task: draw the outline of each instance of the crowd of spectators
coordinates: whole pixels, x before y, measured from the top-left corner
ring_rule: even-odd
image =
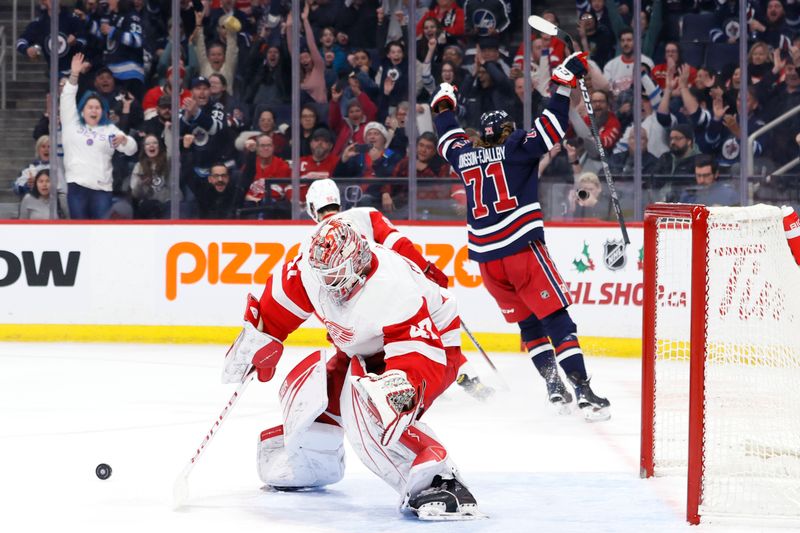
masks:
[[[464,194],[446,162],[439,157],[427,102],[439,82],[453,82],[460,90],[458,117],[464,127],[475,130],[482,112],[503,108],[522,127],[525,98],[531,98],[534,117],[550,98],[550,72],[567,54],[563,41],[533,32],[531,39],[531,95],[525,95],[521,5],[503,0],[434,0],[417,3],[417,20],[409,21],[408,3],[397,0],[305,0],[296,14],[287,0],[180,0],[180,43],[169,42],[170,3],[165,0],[82,0],[60,11],[61,122],[54,160],[64,165],[67,187],[58,186],[60,216],[167,218],[174,200],[183,218],[290,218],[293,193],[303,202],[308,179],[332,177],[342,185],[346,203],[376,207],[391,217],[408,218],[409,141],[405,121],[416,120],[418,136],[415,140],[419,203],[436,216],[456,218],[464,215]],[[633,172],[633,153],[640,150],[649,201],[678,201],[703,197],[699,168],[713,181],[737,173],[742,121],[750,132],[800,104],[800,1],[750,0],[748,28],[738,29],[738,3],[728,0],[642,0],[643,13],[633,14],[631,0],[576,0],[577,44],[589,53],[592,68],[587,78],[600,139],[613,172],[623,180]],[[540,161],[542,180],[560,180],[570,185],[563,216],[613,217],[605,204],[594,206],[603,189],[601,167],[584,104],[575,94],[567,139]],[[46,216],[40,206],[50,193],[42,172],[50,166],[49,118],[46,111],[34,130],[35,158],[14,183],[28,217]],[[770,171],[798,156],[800,117],[788,120],[755,143],[755,158]],[[41,0],[40,13],[17,40],[17,50],[32,60],[49,59],[50,0]],[[292,106],[300,109],[299,154],[300,191],[292,191]],[[643,121],[639,140],[633,135],[633,76],[641,76]],[[634,72],[632,16],[641,16],[641,72]],[[748,78],[741,80],[737,44],[740,33],[749,40]],[[171,49],[180,46],[179,88],[172,88]],[[179,124],[172,125],[172,91],[179,91]],[[299,69],[300,93],[292,96],[292,68]],[[84,168],[90,150],[99,154],[96,168]],[[297,50],[288,37],[296,25],[302,35]],[[748,91],[748,110],[739,109],[739,90]],[[732,203],[739,197],[726,191],[713,197]],[[180,176],[170,176],[173,157],[180,160]],[[415,71],[415,94],[409,94],[408,75]],[[408,57],[409,39],[416,41],[416,57]],[[545,10],[541,15],[559,25],[556,13]],[[173,127],[179,130],[179,146],[171,146]],[[574,194],[579,189],[591,192],[588,202]]]

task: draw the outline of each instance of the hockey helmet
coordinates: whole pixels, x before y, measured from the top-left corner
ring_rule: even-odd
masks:
[[[514,123],[506,112],[502,110],[494,110],[482,114],[480,118],[480,136],[483,141],[489,143],[493,143],[497,141],[502,133],[504,124],[509,123],[514,127]]]
[[[326,178],[313,181],[308,190],[306,196],[306,210],[309,215],[314,221],[319,222],[323,219],[319,215],[319,211],[324,208],[331,205],[336,205],[337,207],[341,205],[340,195],[338,187],[332,179]]]
[[[372,254],[367,240],[354,228],[346,221],[338,217],[324,223],[313,236],[310,247],[308,262],[314,275],[321,285],[332,297],[337,302],[341,302],[347,299],[355,289],[365,283],[368,268],[371,262]]]

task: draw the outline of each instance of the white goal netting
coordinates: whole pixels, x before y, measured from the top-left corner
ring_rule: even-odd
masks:
[[[780,209],[766,205],[743,208],[709,208],[706,258],[692,258],[692,231],[690,218],[662,218],[657,229],[657,274],[655,395],[654,414],[654,462],[656,475],[685,474],[687,469],[689,410],[689,334],[692,321],[706,327],[705,359],[704,448],[700,514],[800,517],[800,406],[795,392],[800,382],[800,269],[791,256],[784,234]],[[705,316],[690,316],[692,260],[706,262]]]

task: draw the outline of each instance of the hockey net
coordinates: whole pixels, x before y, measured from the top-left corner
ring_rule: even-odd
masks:
[[[687,520],[698,524],[701,515],[769,517],[800,520],[800,406],[795,392],[800,382],[800,271],[789,251],[783,229],[780,208],[760,205],[742,208],[719,208],[674,204],[656,204],[648,208],[645,218],[641,476],[687,475]]]

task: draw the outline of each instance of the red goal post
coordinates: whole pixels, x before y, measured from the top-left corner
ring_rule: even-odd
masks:
[[[704,515],[800,518],[800,397],[796,393],[800,384],[800,272],[785,241],[780,208],[760,205],[742,208],[715,208],[683,204],[653,204],[646,209],[644,224],[644,271],[641,441],[640,476],[687,475],[687,520],[696,525]]]

